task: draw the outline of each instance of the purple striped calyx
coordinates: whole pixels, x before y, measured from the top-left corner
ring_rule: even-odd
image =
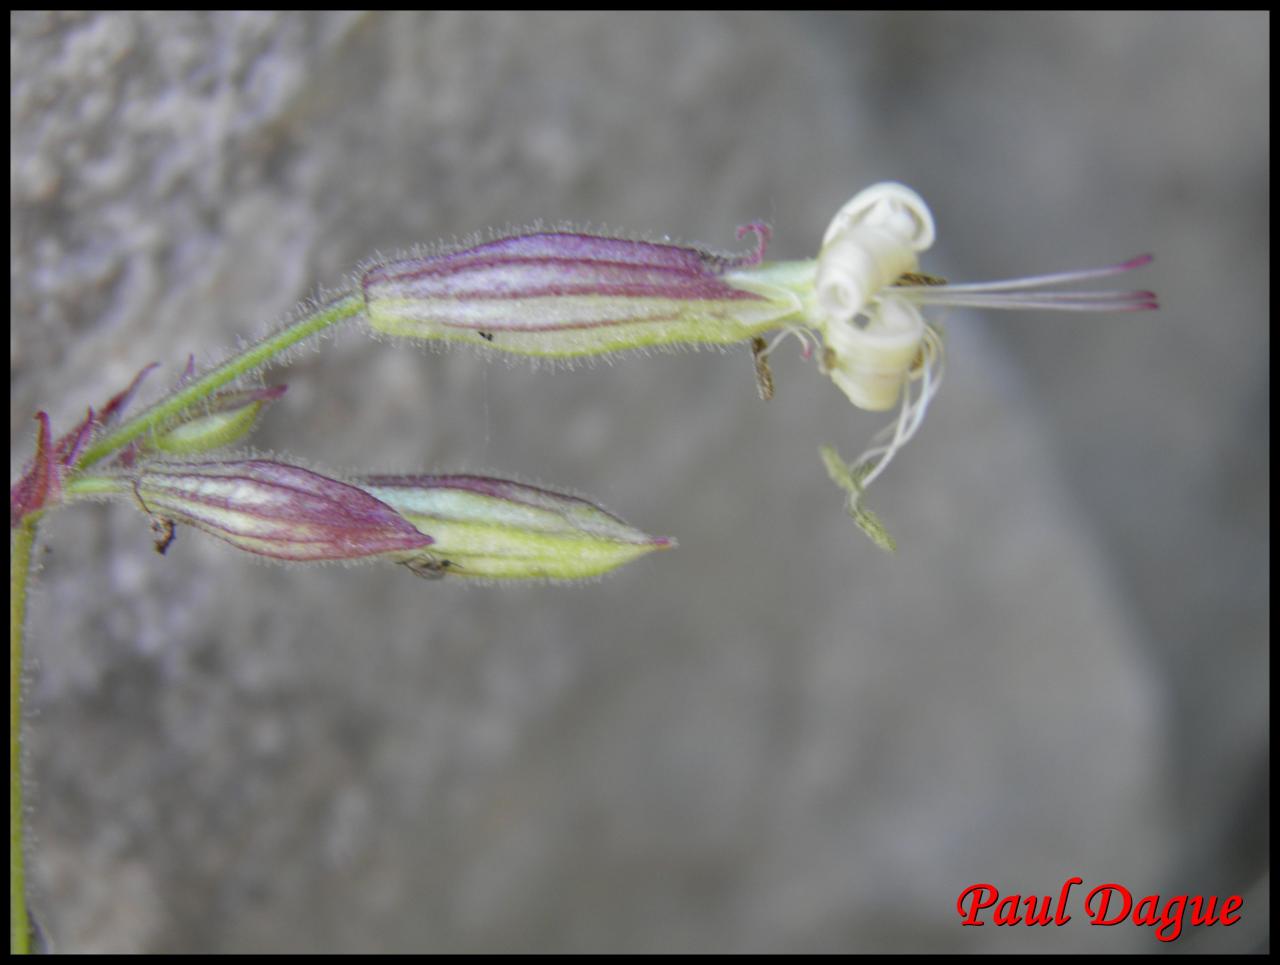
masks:
[[[186,463],[151,463],[140,466],[125,480],[123,491],[132,492],[142,509],[163,525],[185,523],[255,555],[290,561],[355,560],[423,549],[431,544],[433,539],[374,496],[357,487],[296,466],[269,460],[258,459],[232,462]]]
[[[756,252],[736,257],[693,247],[565,232],[543,232],[506,237],[466,249],[375,266],[361,280],[368,320],[374,329],[392,335],[460,341],[533,356],[568,357],[683,343],[725,344],[746,340],[774,327],[801,307],[790,293],[765,294],[734,282],[734,274],[761,262],[770,233],[766,225],[750,225],[739,233],[755,232],[761,240]]]

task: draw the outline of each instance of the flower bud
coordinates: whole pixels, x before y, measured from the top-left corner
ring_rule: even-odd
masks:
[[[283,395],[288,386],[278,385],[269,388],[227,391],[215,394],[202,406],[186,415],[177,423],[141,443],[141,448],[170,455],[192,455],[202,453],[234,443],[245,437],[254,426],[263,408]]]
[[[649,536],[583,499],[520,483],[472,475],[367,476],[359,482],[366,491],[401,514],[435,540],[427,553],[403,554],[403,562],[422,576],[452,575],[488,579],[578,579],[602,574],[653,550],[673,548],[674,540]]]
[[[292,561],[350,560],[425,548],[433,539],[372,495],[356,487],[295,466],[267,460],[187,464],[145,464],[129,477],[133,493],[145,511],[158,520],[188,524],[246,551],[263,556]]]

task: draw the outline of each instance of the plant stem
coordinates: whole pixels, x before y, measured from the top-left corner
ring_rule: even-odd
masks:
[[[362,312],[365,300],[360,292],[351,292],[325,303],[303,318],[262,339],[93,441],[75,462],[72,470],[82,470],[116,453],[136,439],[171,420],[232,381],[260,367],[302,341]],[[10,828],[11,954],[28,954],[31,949],[31,927],[26,900],[22,766],[22,703],[23,633],[32,551],[40,512],[25,516],[11,531],[10,750]],[[93,491],[104,484],[102,480],[87,479],[84,488]],[[76,472],[69,473],[68,485],[74,487]]]
[[[312,313],[278,332],[264,338],[94,441],[76,461],[75,468],[80,469],[90,466],[115,453],[140,436],[171,419],[223,386],[265,364],[284,351],[309,337],[358,314],[364,309],[364,298],[359,292],[344,295],[321,306]]]
[[[10,777],[11,827],[10,851],[11,873],[11,954],[27,954],[30,949],[30,935],[25,888],[24,843],[22,789],[22,755],[21,724],[23,630],[31,557],[39,513],[24,518],[13,530],[11,536],[11,610]]]

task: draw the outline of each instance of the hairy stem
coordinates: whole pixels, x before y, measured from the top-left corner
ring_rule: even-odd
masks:
[[[39,513],[24,518],[11,532],[11,597],[10,786],[11,820],[10,860],[11,864],[11,954],[27,954],[30,949],[30,933],[25,890],[24,841],[22,787],[22,755],[21,724],[23,630],[31,556]]]
[[[94,441],[76,461],[75,468],[80,469],[90,466],[115,453],[134,440],[178,415],[194,404],[208,397],[219,388],[262,366],[286,350],[306,339],[363,311],[364,301],[360,293],[350,293],[327,303],[305,317],[274,334],[264,338]]]

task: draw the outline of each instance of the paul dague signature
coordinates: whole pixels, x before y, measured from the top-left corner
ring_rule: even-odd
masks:
[[[1232,925],[1240,920],[1243,901],[1241,895],[1232,895],[1223,900],[1217,896],[1175,895],[1162,905],[1160,895],[1152,894],[1135,900],[1129,889],[1117,883],[1104,883],[1091,888],[1083,902],[1083,912],[1092,925],[1113,926],[1130,919],[1134,925],[1154,927],[1157,940],[1171,943],[1181,935],[1184,926]],[[1002,898],[994,884],[976,883],[964,889],[957,898],[957,911],[965,926],[982,926],[981,914],[991,908],[990,922],[996,925],[1066,925],[1072,917],[1067,910],[1072,888],[1084,883],[1081,877],[1072,877],[1064,881],[1056,902],[1049,896],[1009,894]]]

